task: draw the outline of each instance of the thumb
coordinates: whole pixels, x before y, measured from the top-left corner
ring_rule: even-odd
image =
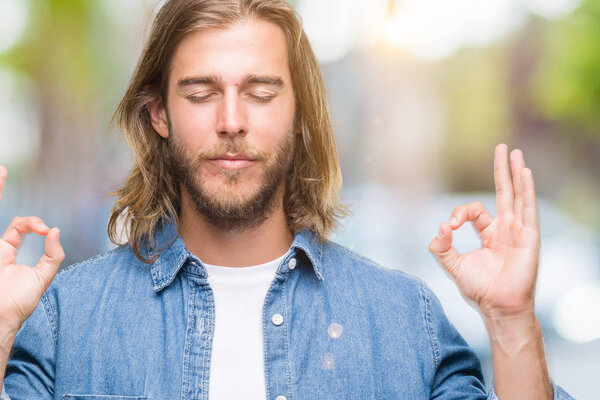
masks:
[[[450,224],[444,222],[440,224],[439,233],[430,243],[429,248],[430,251],[445,270],[455,279],[456,279],[460,255],[452,244],[452,230]]]
[[[65,257],[65,253],[59,240],[60,232],[58,228],[52,228],[48,233],[45,240],[45,254],[40,259],[34,269],[37,272],[41,282],[44,286],[44,290],[48,288],[52,280],[58,271],[61,264]]]

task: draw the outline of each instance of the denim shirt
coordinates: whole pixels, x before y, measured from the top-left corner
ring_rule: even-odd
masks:
[[[446,317],[440,304],[429,288],[416,278],[395,270],[386,269],[332,242],[320,242],[310,230],[298,233],[278,269],[264,301],[262,320],[263,326],[265,381],[268,400],[355,399],[496,399],[494,392],[486,393],[479,360]],[[16,336],[2,391],[2,400],[60,399],[67,400],[141,400],[208,399],[211,350],[214,328],[214,300],[203,263],[188,251],[173,225],[166,225],[156,234],[158,243],[170,244],[151,265],[137,259],[129,246],[124,246],[61,270],[43,296],[37,308]],[[555,399],[571,399],[560,387],[554,385]]]

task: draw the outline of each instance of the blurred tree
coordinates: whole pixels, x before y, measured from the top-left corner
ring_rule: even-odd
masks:
[[[441,86],[447,109],[446,121],[447,131],[447,140],[443,147],[446,167],[444,171],[451,190],[460,191],[484,191],[493,190],[489,178],[489,169],[481,169],[481,165],[491,165],[493,158],[493,149],[497,143],[504,142],[511,139],[512,125],[512,111],[509,100],[510,96],[509,75],[506,68],[510,55],[505,42],[478,49],[464,49],[453,57],[439,64],[439,71]]]
[[[544,40],[538,69],[532,82],[534,97],[541,111],[547,119],[561,123],[569,128],[575,128],[572,133],[579,132],[589,135],[600,141],[600,52],[599,48],[600,38],[600,0],[584,0],[580,7],[562,20],[545,24]]]
[[[561,20],[549,20],[533,17],[523,26],[500,42],[481,48],[464,50],[440,64],[442,88],[447,104],[447,140],[445,148],[446,180],[454,191],[493,190],[488,179],[489,170],[481,170],[481,165],[491,165],[490,151],[495,143],[504,142],[524,150],[528,164],[536,172],[536,188],[541,197],[554,201],[589,226],[600,228],[600,212],[596,204],[600,191],[597,178],[600,166],[600,52],[597,45],[600,40],[600,0],[587,0],[575,11]]]
[[[99,1],[89,0],[30,0],[28,28],[22,40],[6,53],[0,55],[0,64],[30,78],[36,86],[37,99],[31,99],[32,117],[40,120],[40,152],[18,167],[26,170],[28,186],[19,188],[23,212],[41,215],[49,224],[63,228],[62,240],[67,251],[65,265],[93,254],[106,246],[105,240],[99,240],[97,226],[106,213],[98,212],[104,207],[102,197],[110,188],[107,182],[108,171],[105,138],[101,133],[107,131],[107,123],[110,117],[107,106],[114,98],[110,89],[118,66],[106,49],[118,42],[110,29],[111,25]]]
[[[548,183],[556,186],[555,198],[558,203],[587,225],[600,229],[600,211],[596,205],[600,191],[598,176],[600,169],[600,58],[599,46],[600,38],[600,0],[584,0],[579,8],[561,20],[542,23],[538,32],[540,42],[538,60],[530,78],[528,90],[538,116],[543,119],[542,126],[537,130],[545,136],[540,152],[544,151],[549,166],[556,173],[550,174],[554,179]],[[538,134],[538,144],[543,138]],[[552,144],[553,150],[549,149],[548,144]]]

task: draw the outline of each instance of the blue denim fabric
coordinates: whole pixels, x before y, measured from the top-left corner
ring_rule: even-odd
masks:
[[[447,319],[435,295],[420,280],[398,271],[386,269],[334,243],[318,241],[309,230],[298,234],[280,266],[264,301],[263,326],[266,387],[268,400],[353,399],[495,399],[494,392],[486,394],[479,360]],[[140,262],[127,245],[62,270],[56,277],[35,311],[18,332],[6,373],[1,400],[61,399],[79,400],[207,399],[212,337],[214,329],[214,302],[206,271],[200,260],[190,253],[172,225],[167,225],[157,233],[157,243],[171,244],[151,266]],[[572,398],[555,385],[555,399]],[[283,315],[283,323],[275,324],[271,319],[274,314]],[[287,267],[293,257],[298,262],[294,269]]]

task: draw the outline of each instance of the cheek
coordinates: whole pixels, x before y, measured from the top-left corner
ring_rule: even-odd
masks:
[[[275,142],[274,145],[293,129],[294,117],[294,103],[288,101],[282,102],[277,105],[259,110],[249,110],[249,123],[250,133],[263,143],[268,142]]]
[[[207,112],[207,110],[201,110],[193,105],[183,105],[179,104],[170,110],[170,115],[174,130],[180,140],[192,148],[196,149],[201,147],[205,147],[216,141],[216,136],[214,133],[214,112]]]

